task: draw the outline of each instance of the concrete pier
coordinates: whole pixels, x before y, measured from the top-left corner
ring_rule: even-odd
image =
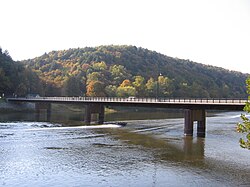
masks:
[[[197,136],[200,137],[205,137],[206,118],[205,111],[206,110],[200,109],[202,110],[185,109],[184,114],[185,121],[184,126],[184,135],[187,136],[193,136],[193,129],[194,121],[197,121]]]
[[[104,105],[100,104],[87,104],[85,107],[85,111],[84,120],[85,124],[90,124],[92,120],[92,114],[98,114],[98,119],[97,123],[99,124],[103,124],[104,122]]]
[[[49,121],[51,120],[51,103],[35,103],[35,117],[38,122],[40,118],[41,111],[44,110],[46,111],[46,120]]]

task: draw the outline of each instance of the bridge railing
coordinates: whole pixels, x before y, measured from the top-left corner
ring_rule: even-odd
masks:
[[[237,98],[151,98],[147,97],[143,98],[137,97],[130,97],[126,98],[116,97],[30,97],[28,98],[22,98],[24,100],[35,100],[40,101],[38,100],[46,101],[44,100],[51,101],[77,101],[75,102],[84,101],[107,102],[131,102],[136,103],[134,102],[153,103],[197,103],[195,104],[202,103],[236,103],[243,104],[249,101],[247,99]],[[10,98],[13,100],[20,100],[21,98]]]

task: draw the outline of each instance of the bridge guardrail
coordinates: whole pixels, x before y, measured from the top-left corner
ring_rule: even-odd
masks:
[[[29,98],[11,98],[9,99],[16,100],[14,99],[19,100],[21,99],[26,100],[38,100],[59,101],[86,101],[107,102],[135,102],[154,103],[202,103],[225,103],[244,104],[249,101],[248,99],[236,98],[150,98],[130,97],[126,98],[116,97],[31,97]]]

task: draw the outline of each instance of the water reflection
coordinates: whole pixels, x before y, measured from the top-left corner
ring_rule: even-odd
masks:
[[[115,132],[115,134],[113,134],[114,130],[110,132],[117,140],[121,140],[127,144],[142,147],[148,149],[150,149],[155,155],[156,159],[160,160],[160,161],[164,160],[168,161],[181,162],[185,160],[200,160],[204,159],[204,152],[205,140],[204,138],[182,137],[182,136],[178,138],[160,138],[155,136],[151,134],[146,134],[133,132],[121,129],[119,129],[115,130],[120,132],[119,133]]]
[[[121,140],[128,145],[136,146],[137,148],[141,148],[150,152],[153,157],[152,162],[156,164],[163,164],[167,166],[171,165],[192,170],[192,172],[203,174],[209,172],[212,176],[216,178],[217,182],[225,183],[225,179],[228,178],[227,184],[230,186],[235,186],[235,184],[248,185],[250,184],[249,178],[250,176],[250,165],[245,166],[243,167],[235,163],[228,164],[228,161],[219,160],[207,157],[205,153],[205,146],[206,138],[196,137],[163,138],[159,137],[153,133],[151,135],[147,134],[140,133],[128,131],[123,129],[116,129],[114,134],[114,129],[110,132],[117,140]],[[206,186],[206,182],[203,184]]]
[[[187,160],[204,159],[205,138],[203,138],[199,137],[195,138],[188,136],[186,137],[184,137],[184,142],[183,149],[184,159]]]

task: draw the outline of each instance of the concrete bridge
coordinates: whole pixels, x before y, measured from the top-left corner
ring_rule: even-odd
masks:
[[[7,98],[8,102],[26,102],[35,103],[35,106],[37,118],[39,118],[40,110],[44,108],[47,112],[47,119],[50,119],[51,113],[51,103],[66,104],[72,104],[85,105],[85,113],[84,120],[86,124],[91,124],[91,115],[95,113],[98,114],[98,124],[104,124],[104,106],[116,106],[139,107],[162,108],[167,108],[184,109],[184,134],[187,136],[193,136],[193,127],[194,121],[197,121],[197,136],[201,137],[205,137],[206,121],[206,110],[214,110],[237,111],[242,111],[245,105],[248,100],[244,99],[188,99],[158,98],[137,98],[131,97],[127,98],[107,97],[34,97],[30,98]]]

